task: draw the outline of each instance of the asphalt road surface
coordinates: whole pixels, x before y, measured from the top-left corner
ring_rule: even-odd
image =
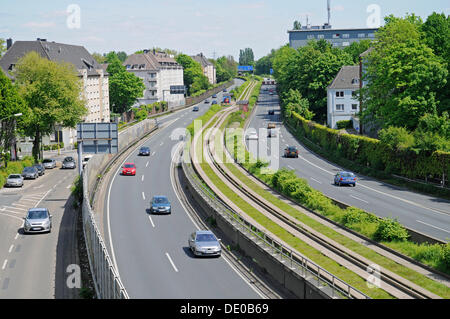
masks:
[[[179,142],[179,133],[196,118],[203,114],[210,108],[210,104],[199,103],[200,112],[195,112],[190,108],[158,120],[158,124],[170,123],[142,145],[150,147],[151,157],[139,157],[137,148],[125,161],[135,163],[137,167],[137,176],[122,176],[116,172],[111,183],[105,204],[109,211],[106,215],[105,232],[110,251],[118,269],[120,277],[131,298],[185,299],[261,298],[251,286],[231,266],[223,257],[210,259],[194,258],[188,247],[188,236],[197,229],[175,193],[170,176],[172,150]],[[168,197],[172,206],[172,215],[153,215],[148,212],[152,196],[163,195]],[[216,100],[221,101],[222,92]]]
[[[56,168],[47,170],[45,174],[36,180],[25,180],[25,186],[21,189],[4,188],[0,190],[0,299],[52,299],[56,297],[55,287],[61,283],[56,277],[56,272],[61,222],[65,218],[66,204],[71,192],[70,188],[78,170],[64,170]],[[23,234],[22,225],[28,209],[35,207],[47,207],[53,216],[52,223],[52,232],[48,234]],[[65,155],[53,157],[60,162]],[[69,265],[58,264],[64,269]]]
[[[267,138],[267,133],[264,129],[269,122],[276,122],[279,129],[279,146],[276,153],[279,159],[279,168],[286,168],[295,171],[299,177],[306,179],[312,187],[330,197],[349,205],[357,207],[373,213],[381,217],[396,218],[402,224],[409,228],[441,240],[449,242],[450,236],[450,202],[445,200],[417,193],[403,189],[366,177],[357,175],[358,182],[356,187],[346,186],[341,187],[335,186],[333,182],[335,174],[344,169],[316,155],[307,149],[292,136],[283,125],[281,119],[279,101],[275,91],[275,95],[270,95],[268,91],[262,90],[256,110],[249,125],[249,129],[253,128],[259,131],[260,142],[252,141],[253,145],[247,141],[247,146],[252,151],[264,150],[263,155],[271,154],[271,138]],[[296,146],[299,151],[300,158],[283,158],[284,150],[287,146]],[[268,110],[275,110],[275,115],[269,115]]]

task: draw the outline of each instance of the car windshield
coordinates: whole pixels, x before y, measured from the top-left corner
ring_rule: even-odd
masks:
[[[215,236],[212,234],[198,234],[196,240],[199,242],[215,242],[216,240]]]
[[[141,150],[142,151],[147,151],[150,149],[146,147],[142,147]]]
[[[28,214],[27,218],[30,219],[44,219],[48,217],[47,211],[45,210],[41,210],[37,211],[32,211],[28,212]]]
[[[47,159],[43,160],[43,163],[52,163],[52,160],[50,159]]]
[[[34,172],[35,169],[31,167],[26,167],[25,169],[24,167],[24,172]]]
[[[342,173],[341,176],[346,177],[354,177],[354,174],[350,173]]]
[[[169,202],[167,198],[161,197],[157,197],[159,198],[154,198],[153,202],[156,204],[169,204]]]
[[[123,167],[128,168],[134,168],[134,165],[132,164],[125,164],[125,166]]]
[[[66,162],[73,161],[75,160],[71,157],[66,158],[63,160]]]
[[[289,149],[288,147],[289,151],[296,151],[296,148],[294,147],[289,147]]]
[[[21,175],[11,175],[7,178],[14,179],[20,179],[21,177]]]

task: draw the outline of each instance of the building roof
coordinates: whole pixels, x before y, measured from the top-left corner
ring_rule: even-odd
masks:
[[[303,28],[300,30],[290,30],[286,31],[289,33],[304,32],[321,32],[340,31],[376,31],[380,29],[378,28],[342,28],[338,29],[326,28],[309,28],[303,29]]]
[[[359,66],[343,66],[340,70],[337,75],[333,81],[328,87],[328,89],[359,89],[359,76],[360,78],[359,71],[360,71]]]
[[[18,60],[28,53],[34,51],[43,57],[55,62],[64,62],[73,64],[77,70],[87,70],[88,75],[96,75],[100,74],[96,70],[102,69],[102,68],[86,49],[82,46],[63,44],[38,39],[37,41],[17,41],[14,43],[0,60],[0,66],[8,75],[8,71],[12,70],[12,66],[16,64]]]
[[[200,54],[193,56],[191,56],[193,59],[201,64],[203,68],[213,65],[203,54],[204,53],[200,53]]]
[[[123,65],[127,66],[127,70],[138,70],[153,71],[157,71],[165,67],[174,67],[181,68],[181,65],[177,63],[175,59],[163,52],[159,52],[147,50],[144,50],[144,53],[138,54],[133,54],[128,57],[123,64]]]
[[[374,47],[370,47],[369,49],[365,51],[361,54],[360,53],[360,57],[364,57],[369,55],[374,49]]]

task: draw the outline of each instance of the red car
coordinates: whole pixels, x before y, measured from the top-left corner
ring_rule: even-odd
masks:
[[[125,163],[123,167],[122,168],[122,175],[130,175],[135,176],[136,174],[136,168],[135,164],[131,163]]]

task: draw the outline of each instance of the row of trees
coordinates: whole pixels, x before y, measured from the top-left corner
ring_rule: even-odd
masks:
[[[240,50],[239,59],[239,65],[244,66],[253,66],[254,64],[254,54],[252,49],[250,48],[245,48],[244,50]]]

